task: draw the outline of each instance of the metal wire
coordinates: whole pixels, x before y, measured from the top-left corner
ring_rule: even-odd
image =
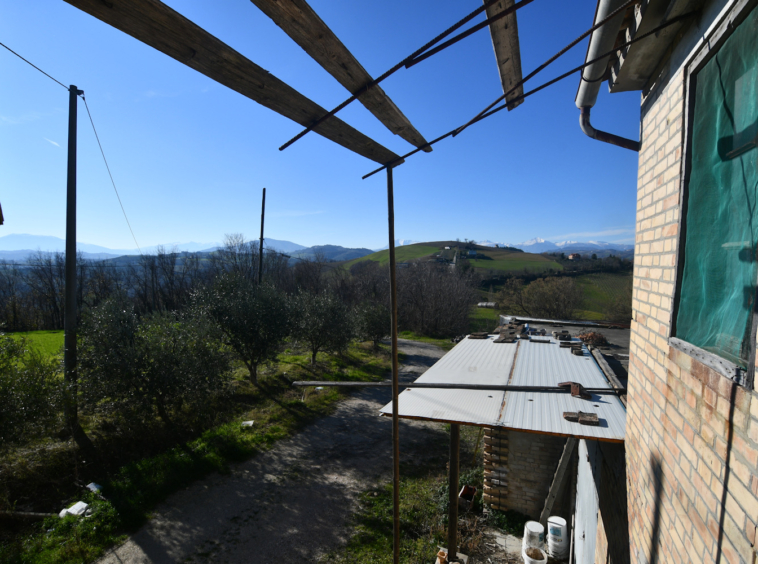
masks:
[[[535,69],[515,85],[507,92],[503,95],[499,97],[473,118],[457,130],[453,135],[455,137],[473,123],[478,118],[512,93],[521,86],[559,58],[600,27],[606,23],[628,7],[639,2],[641,0],[630,0],[611,13],[604,19],[598,22]]]
[[[432,145],[450,136],[455,136],[456,131],[462,131],[464,127],[468,127],[499,112],[515,102],[522,100],[582,70],[586,67],[595,63],[630,45],[646,38],[673,24],[693,16],[697,13],[693,11],[676,17],[648,32],[620,45],[596,58],[586,62],[547,82],[493,109],[493,104],[463,126],[452,130],[431,141],[425,145],[399,157],[396,161],[387,164],[363,176],[362,179],[366,179],[389,166],[396,166],[400,164],[407,158],[415,154],[428,145]]]
[[[69,90],[69,87],[66,86],[61,82],[53,77],[49,74],[38,67],[10,48],[6,45],[0,42],[0,45],[37,70],[49,78],[63,87],[64,89]]]
[[[81,97],[85,104],[85,107],[89,118],[102,156],[114,190],[133,239],[141,255],[143,254],[132,229],[116,186],[101,143],[90,111],[85,97],[81,93]]]
[[[282,151],[304,136],[326,120],[331,117],[358,98],[360,96],[405,66],[406,63],[429,49],[450,34],[484,11],[499,0],[488,0],[485,3],[451,26],[384,73],[377,78],[369,82],[336,107],[316,120],[310,125],[280,147],[279,150]]]

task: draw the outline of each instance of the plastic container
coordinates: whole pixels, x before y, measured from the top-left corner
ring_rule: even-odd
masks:
[[[537,548],[543,551],[544,547],[544,528],[538,521],[528,521],[525,525],[522,546],[524,550],[531,547]]]
[[[534,547],[529,547],[529,551],[538,551],[541,557],[539,559],[531,557],[527,555],[527,548],[522,549],[522,557],[525,564],[547,564],[547,554],[542,550],[538,548]]]
[[[547,552],[550,557],[557,560],[564,560],[568,558],[570,538],[569,538],[566,519],[556,516],[551,516],[547,522]]]

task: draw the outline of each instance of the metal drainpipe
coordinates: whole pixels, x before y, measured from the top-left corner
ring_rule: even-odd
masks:
[[[639,142],[628,139],[595,129],[590,122],[590,111],[596,102],[600,87],[607,69],[609,56],[587,67],[583,70],[575,102],[580,111],[580,126],[583,132],[591,138],[609,143],[638,152],[640,146]],[[624,13],[622,12],[591,34],[585,61],[592,60],[613,49],[617,35],[624,18]],[[612,12],[624,4],[625,0],[598,0],[595,22],[603,20]]]
[[[580,126],[583,132],[588,136],[594,139],[608,143],[637,152],[640,150],[640,142],[629,139],[596,129],[590,124],[590,117],[591,107],[588,106],[580,108]]]

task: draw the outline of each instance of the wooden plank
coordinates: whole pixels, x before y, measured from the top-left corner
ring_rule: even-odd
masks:
[[[323,108],[225,44],[220,40],[191,21],[158,0],[64,0],[69,4],[124,32],[218,82],[303,126],[307,126],[327,111]],[[398,155],[336,118],[331,118],[313,129],[324,137],[373,161],[384,165],[399,159]]]
[[[624,386],[618,378],[613,370],[607,362],[602,354],[597,348],[593,348],[591,352],[599,366],[611,385],[616,389],[624,389]],[[626,394],[618,395],[625,408],[627,405],[627,399]]]
[[[576,447],[578,440],[570,436],[567,440],[551,485],[542,511],[539,520],[542,525],[546,526],[547,521],[553,508],[556,497],[565,480],[571,457]]]
[[[250,0],[307,53],[352,94],[373,80],[371,76],[347,48],[315,12],[305,0]],[[413,126],[410,121],[399,109],[379,86],[375,86],[357,98],[373,115],[391,131],[416,147],[421,147],[427,144],[426,140]],[[432,147],[428,146],[421,150],[431,153]]]
[[[504,94],[522,79],[522,72],[518,31],[517,16],[514,12],[491,24],[490,31],[499,73]],[[514,4],[516,0],[500,0],[486,9],[487,18],[491,18]],[[523,85],[520,85],[516,90],[507,96],[506,100],[509,101],[523,94]],[[521,99],[507,106],[509,111],[521,104],[524,100]]]

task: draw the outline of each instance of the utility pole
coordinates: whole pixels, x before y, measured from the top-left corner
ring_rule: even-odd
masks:
[[[261,223],[260,245],[259,250],[259,261],[258,282],[259,286],[262,282],[263,266],[263,256],[264,234],[265,201],[266,195],[266,189],[264,186],[263,191],[262,200]]]
[[[91,447],[91,443],[80,426],[78,420],[77,393],[77,302],[76,227],[77,112],[77,96],[84,93],[72,84],[69,88],[69,114],[67,180],[66,217],[65,274],[64,350],[64,409],[65,425],[80,446]]]

